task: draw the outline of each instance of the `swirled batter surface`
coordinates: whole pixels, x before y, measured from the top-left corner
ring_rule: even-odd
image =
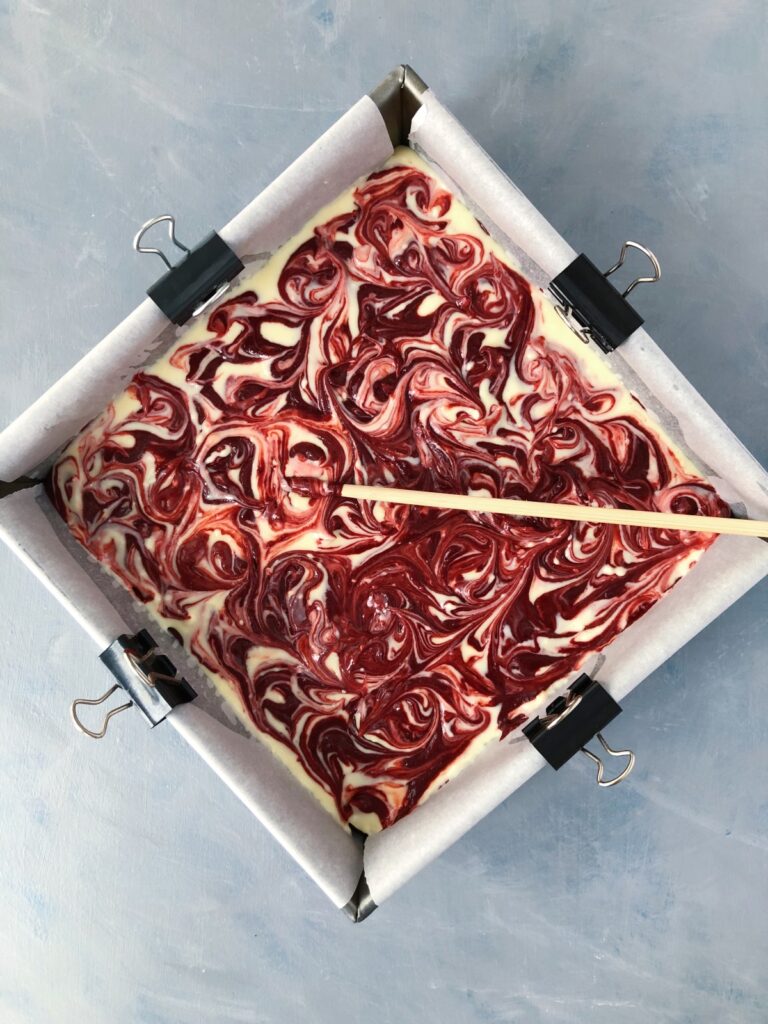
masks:
[[[193,653],[241,715],[339,819],[370,831],[393,823],[459,770],[482,744],[519,726],[555,684],[565,685],[586,661],[664,595],[714,538],[705,535],[361,504],[290,483],[308,478],[691,513],[727,514],[727,508],[607,367],[558,320],[547,298],[516,270],[512,261],[414,153],[399,149],[387,164],[325,210],[201,322],[188,327],[165,357],[141,372],[60,458],[50,477],[49,492],[71,532]]]

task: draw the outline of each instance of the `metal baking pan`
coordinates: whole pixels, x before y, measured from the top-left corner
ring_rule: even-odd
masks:
[[[513,254],[535,285],[551,290],[589,345],[618,330],[619,343],[605,347],[612,365],[681,445],[708,469],[710,479],[738,512],[765,516],[768,477],[626,310],[607,291],[580,320],[579,296],[603,287],[583,263],[574,271],[578,255],[482,150],[412,69],[401,65],[357,103],[267,189],[216,234],[224,247],[208,238],[192,252],[204,254],[178,287],[169,278],[148,298],[0,436],[0,534],[88,633],[105,665],[105,681],[128,693],[108,699],[140,708],[150,724],[176,728],[339,907],[359,921],[546,764],[545,757],[521,732],[485,750],[460,776],[395,825],[367,839],[340,829],[260,742],[233,723],[210,692],[210,686],[167,635],[162,637],[139,607],[116,589],[55,521],[40,482],[57,453],[142,364],[156,357],[177,335],[173,323],[227,288],[231,276],[274,250],[316,210],[359,177],[380,165],[397,145],[410,145],[441,172],[488,230]],[[592,736],[609,710],[656,667],[768,572],[768,544],[722,537],[707,551],[700,564],[656,607],[622,633],[589,669],[607,697]],[[617,252],[623,239],[617,225]]]

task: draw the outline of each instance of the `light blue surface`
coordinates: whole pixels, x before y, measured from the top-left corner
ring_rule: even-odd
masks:
[[[122,715],[105,741],[94,744],[73,732],[66,712],[73,695],[101,693],[105,678],[84,635],[5,549],[0,554],[0,1019],[3,1024],[228,1024],[232,1022],[593,1022],[764,1022],[768,1014],[768,771],[764,739],[768,725],[766,584],[759,586],[630,696],[612,734],[639,753],[635,775],[616,791],[597,791],[586,761],[539,775],[361,926],[349,925],[169,727],[148,731],[135,715]],[[621,2],[413,3],[60,2],[0,3],[0,419],[9,422],[137,303],[155,268],[128,251],[134,229],[150,215],[173,209],[182,239],[196,240],[235,212],[400,60],[409,61],[576,248],[608,266],[625,236],[647,242],[663,260],[664,283],[637,296],[655,339],[765,465],[768,461],[768,314],[764,295],[768,264],[766,9],[761,0],[625,4]]]

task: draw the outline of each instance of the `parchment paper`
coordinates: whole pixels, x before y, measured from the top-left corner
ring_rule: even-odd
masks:
[[[192,703],[177,707],[167,719],[291,854],[338,907],[344,906],[355,888],[363,866],[361,844],[341,828],[277,758],[239,722],[192,657],[157,626],[144,609],[77,544],[39,487],[12,494],[0,503],[0,535],[92,637],[100,654],[119,634],[148,629],[162,652],[168,656],[198,694]],[[114,682],[104,668],[104,690]],[[96,692],[71,696],[99,696]]]
[[[363,867],[361,845],[335,822],[258,739],[223,721],[206,678],[186,663],[182,667],[200,696],[193,704],[178,708],[167,718],[340,908],[351,898]],[[138,368],[155,358],[179,333],[148,298],[0,435],[0,479],[11,480],[24,474],[39,475],[54,454],[120,391]],[[247,264],[267,255],[298,230],[312,214],[363,175],[381,164],[393,152],[390,140],[377,108],[367,96],[358,102],[247,207],[218,232]],[[69,544],[43,506],[38,488],[12,494],[0,502],[0,535],[92,637],[100,654],[119,634],[147,626],[160,647],[178,664],[181,650],[169,648],[155,623],[143,620],[139,609],[126,606],[124,595],[76,544]]]
[[[323,889],[338,907],[351,897],[363,864],[374,901],[379,904],[546,763],[520,733],[486,748],[459,776],[398,824],[368,839],[363,856],[356,841],[333,821],[258,740],[224,720],[196,676],[199,700],[174,710],[168,719]],[[137,369],[172,340],[176,332],[148,299],[0,436],[0,478],[9,479],[38,469],[120,389]],[[376,106],[365,97],[219,233],[246,262],[272,251],[300,227],[313,212],[391,154],[391,143]],[[768,545],[754,539],[720,538],[672,593],[617,638],[590,670],[619,699],[768,572]],[[543,287],[575,257],[572,249],[429,92],[414,122],[411,143],[448,178],[492,233],[508,246],[532,280]],[[676,441],[690,452],[726,498],[754,515],[768,514],[768,476],[641,329],[612,358],[614,367],[652,409]],[[101,651],[135,618],[122,604],[113,584],[74,546],[70,548],[57,533],[36,491],[25,491],[0,501],[0,533],[88,631]],[[178,662],[180,650],[166,652]]]
[[[453,781],[405,818],[367,841],[365,853],[366,877],[375,902],[383,901],[547,763],[519,732],[504,742],[490,745]],[[704,555],[695,569],[635,624],[623,631],[588,670],[618,700],[768,573],[768,545],[761,540],[721,537]],[[543,287],[575,258],[575,252],[429,91],[413,121],[410,144],[440,169],[488,230],[508,247],[532,280]],[[744,506],[751,516],[762,517],[768,509],[768,475],[660,350],[642,328],[608,359],[614,368],[655,413],[677,444],[687,450],[729,501]],[[543,706],[554,698],[551,690],[539,703]]]
[[[157,356],[178,332],[148,297],[120,324],[0,434],[0,480],[11,481],[39,465],[79,431],[120,390],[138,368]],[[367,97],[362,98],[252,202],[218,232],[245,263],[270,252],[293,235],[313,213],[390,155],[393,149],[375,104]]]

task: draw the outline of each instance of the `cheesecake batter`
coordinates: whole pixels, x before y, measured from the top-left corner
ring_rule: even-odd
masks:
[[[567,330],[544,293],[527,282],[509,257],[416,155],[399,148],[385,166],[325,208],[260,270],[244,277],[215,309],[188,327],[162,359],[142,370],[60,457],[49,479],[49,494],[72,533],[197,659],[240,716],[340,821],[370,832],[392,824],[449,779],[485,744],[518,728],[579,672],[580,666],[663,596],[715,538],[710,535],[408,508],[343,500],[335,489],[294,486],[306,478],[711,515],[729,514],[724,503],[596,353]]]

